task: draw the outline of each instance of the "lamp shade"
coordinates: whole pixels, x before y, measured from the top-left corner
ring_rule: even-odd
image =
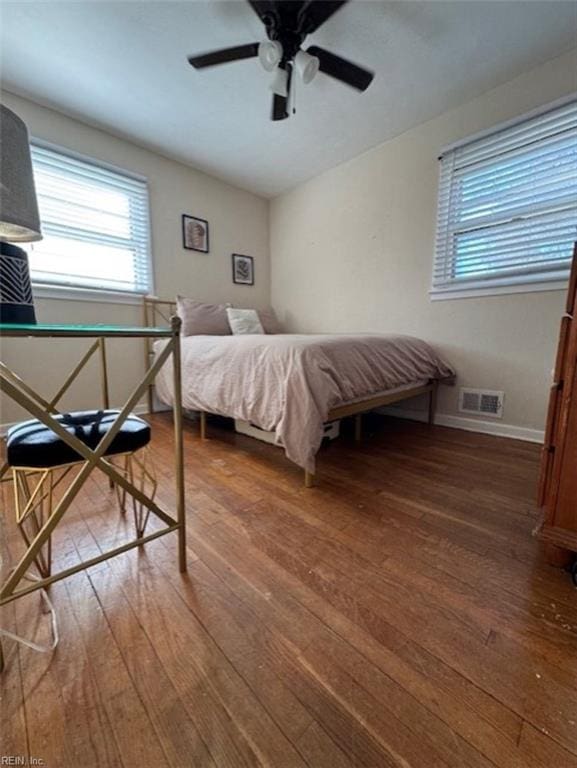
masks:
[[[36,198],[29,143],[28,131],[23,121],[4,105],[0,105],[0,241],[17,242],[30,242],[42,239],[38,209]]]
[[[32,324],[36,322],[27,253],[12,243],[36,241],[42,239],[27,128],[20,118],[4,105],[0,105],[0,323]]]

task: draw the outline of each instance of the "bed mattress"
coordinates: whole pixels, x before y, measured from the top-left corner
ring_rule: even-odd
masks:
[[[181,339],[183,406],[188,409],[204,411],[250,422],[267,431],[273,431],[285,450],[287,457],[309,472],[314,473],[315,457],[323,438],[323,425],[331,409],[343,404],[363,400],[381,392],[418,385],[433,379],[447,379],[454,375],[453,369],[423,340],[408,336],[364,334],[354,335],[280,335],[209,336],[190,336]],[[172,362],[170,359],[157,377],[156,385],[158,397],[169,406],[172,402]],[[160,341],[155,346],[156,351],[166,342]]]

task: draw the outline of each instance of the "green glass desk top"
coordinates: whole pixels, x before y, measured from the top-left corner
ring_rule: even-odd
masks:
[[[14,324],[0,323],[0,337],[126,337],[133,337],[137,338],[146,337],[169,337],[173,335],[173,331],[169,328],[136,327],[100,324],[82,325],[58,324]]]

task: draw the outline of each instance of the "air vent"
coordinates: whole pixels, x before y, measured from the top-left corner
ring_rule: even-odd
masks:
[[[478,389],[460,388],[459,409],[461,412],[487,416],[494,418],[502,418],[504,395],[503,391],[484,390]]]

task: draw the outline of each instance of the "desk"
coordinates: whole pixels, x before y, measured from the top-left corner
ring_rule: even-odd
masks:
[[[9,368],[4,362],[0,361],[0,390],[54,432],[83,458],[79,460],[80,470],[16,566],[0,589],[0,606],[31,592],[48,586],[52,583],[168,533],[176,532],[178,539],[178,559],[180,572],[186,571],[185,510],[184,490],[180,343],[179,338],[180,318],[173,317],[170,328],[139,328],[101,325],[84,326],[64,325],[0,325],[0,339],[24,337],[54,339],[78,338],[95,339],[74,369],[70,373],[52,399],[47,400]],[[21,581],[94,468],[100,469],[109,477],[111,485],[116,485],[136,499],[165,523],[166,527],[135,539],[123,545],[77,565],[18,589]],[[175,399],[174,414],[176,517],[171,516],[110,463],[104,460],[106,450],[163,365],[172,354]],[[149,364],[143,377],[133,390],[111,427],[94,450],[90,449],[74,435],[65,430],[54,416],[60,413],[56,405],[94,354],[100,357],[102,400],[102,407],[107,410],[109,403],[106,351],[106,339],[117,339],[164,338],[169,341],[156,359]],[[9,468],[8,463],[0,467],[0,482]]]

